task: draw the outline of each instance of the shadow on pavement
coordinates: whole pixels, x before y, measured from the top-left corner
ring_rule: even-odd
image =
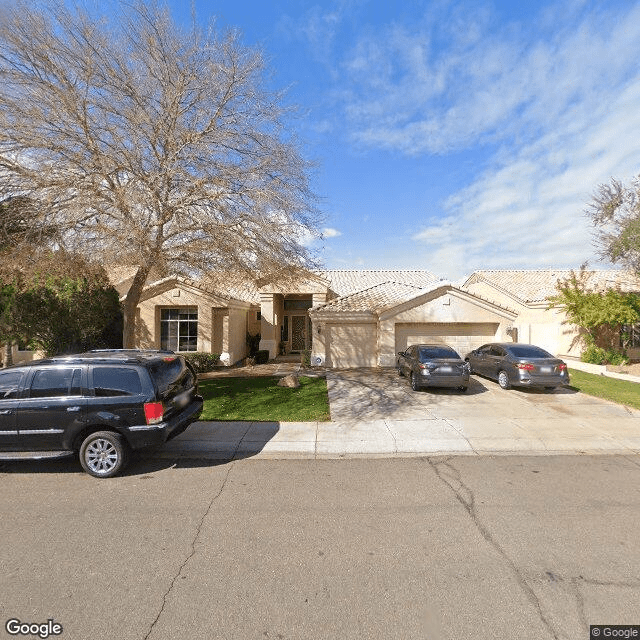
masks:
[[[226,422],[195,422],[180,436],[160,447],[133,451],[125,469],[113,479],[135,476],[143,477],[147,474],[171,468],[213,467],[225,464],[231,461],[249,458],[259,454],[270,440],[281,430],[278,422],[248,422],[244,423]],[[70,453],[62,457],[36,460],[31,459],[9,460],[0,460],[0,473],[13,474],[29,474],[33,473],[52,474],[56,473],[88,475],[83,471],[76,455]]]

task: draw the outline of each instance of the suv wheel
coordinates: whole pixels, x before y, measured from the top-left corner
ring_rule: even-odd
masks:
[[[498,381],[499,385],[502,389],[507,390],[511,387],[508,375],[505,371],[503,371],[503,370],[499,372],[498,377]]]
[[[99,431],[91,434],[83,441],[79,454],[79,460],[84,470],[94,477],[103,478],[113,477],[121,471],[126,464],[128,455],[128,447],[120,434],[108,431]]]

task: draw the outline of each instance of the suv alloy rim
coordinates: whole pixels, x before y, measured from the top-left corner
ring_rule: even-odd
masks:
[[[98,438],[90,443],[85,452],[85,461],[92,471],[101,475],[110,472],[118,464],[118,453],[114,445],[108,440],[104,438]]]

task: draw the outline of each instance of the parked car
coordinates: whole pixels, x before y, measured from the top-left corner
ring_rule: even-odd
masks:
[[[38,360],[0,370],[0,452],[3,459],[14,457],[50,457],[55,453],[76,452],[84,470],[93,476],[103,478],[114,476],[125,467],[130,450],[161,444],[183,432],[202,413],[203,399],[197,393],[197,375],[182,356],[166,351],[113,350],[91,352],[75,355]]]
[[[501,388],[508,389],[513,386],[552,388],[569,385],[570,381],[566,363],[541,348],[534,345],[517,343],[493,343],[484,345],[468,354],[465,359],[470,365],[471,373],[478,374],[497,380]]]
[[[440,344],[420,344],[408,346],[406,350],[397,354],[396,367],[400,376],[409,376],[412,389],[417,391],[424,387],[451,387],[466,391],[469,383],[469,367],[454,349],[449,346]]]

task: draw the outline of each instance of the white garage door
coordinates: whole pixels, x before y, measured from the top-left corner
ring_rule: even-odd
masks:
[[[327,366],[338,368],[371,367],[377,367],[377,328],[375,324],[347,324],[343,325],[327,325],[326,329],[327,337],[327,351],[328,359]]]
[[[499,327],[499,323],[397,323],[395,327],[396,352],[404,351],[408,345],[420,343],[445,343],[453,347],[463,357],[467,353],[487,342],[494,341]]]

